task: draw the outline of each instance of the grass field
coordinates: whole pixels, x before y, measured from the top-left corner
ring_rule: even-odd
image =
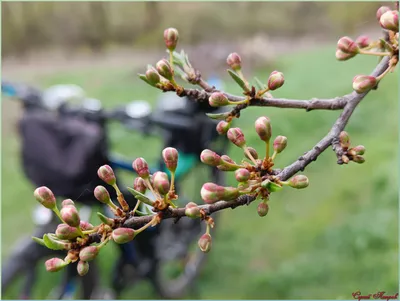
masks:
[[[348,299],[355,290],[369,295],[381,290],[394,295],[398,290],[398,172],[398,72],[383,79],[378,90],[370,93],[355,112],[347,128],[355,145],[362,144],[366,147],[366,163],[337,166],[334,153],[330,149],[304,171],[311,183],[308,189],[296,191],[289,188],[272,196],[268,217],[259,218],[256,212],[256,204],[234,210],[225,211],[216,227],[217,234],[206,265],[198,283],[199,299]],[[301,53],[281,58],[274,67],[285,74],[286,84],[274,96],[287,98],[308,99],[314,97],[327,98],[350,93],[352,78],[357,74],[367,74],[374,68],[376,61],[373,57],[358,57],[348,62],[337,62],[334,57],[334,46],[307,53]],[[271,118],[274,135],[288,136],[288,147],[277,159],[277,166],[282,167],[294,161],[327,133],[339,113],[268,108],[252,108],[246,110],[236,124],[242,128],[250,145],[261,151],[263,147],[254,130],[254,120],[263,114]],[[32,196],[33,188],[23,175],[18,156],[19,142],[16,132],[2,132],[2,260],[6,259],[15,240],[32,230],[31,211],[36,204]],[[43,87],[59,83],[74,83],[84,87],[90,96],[101,99],[107,107],[137,99],[145,99],[153,103],[160,93],[135,78],[136,71],[127,65],[126,68],[90,69],[35,78],[35,82]],[[112,148],[130,157],[145,156],[150,161],[158,156],[160,144],[154,137],[143,142],[140,136],[125,131],[116,125],[111,128]],[[157,298],[148,283],[142,282],[127,292],[123,297],[131,299]],[[41,272],[41,287],[55,282],[57,277]],[[234,159],[240,159],[241,151],[232,145],[229,154]],[[226,87],[229,92],[239,92],[227,78]],[[104,260],[103,272],[106,276],[112,260]],[[266,79],[271,70],[259,70],[258,77]],[[102,256],[106,259],[113,254],[111,246]],[[3,117],[11,105],[3,102]],[[15,291],[7,294],[2,298],[16,298]],[[44,297],[37,287],[37,298]],[[143,62],[143,70],[148,62]]]

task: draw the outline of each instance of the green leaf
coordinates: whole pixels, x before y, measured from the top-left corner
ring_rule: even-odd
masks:
[[[133,189],[134,188],[127,187],[127,188],[137,199],[146,204],[150,206],[153,206],[153,201],[152,201],[144,195],[141,193]]]
[[[174,69],[175,73],[179,76],[185,81],[188,82],[187,77],[185,72],[178,67],[177,67],[175,68]]]
[[[61,242],[59,242],[50,236],[46,234],[43,236],[43,240],[46,247],[52,250],[64,250],[65,248],[65,244]]]
[[[233,79],[244,91],[248,92],[250,90],[247,87],[246,83],[243,81],[237,73],[229,69],[227,70],[229,74]]]
[[[225,120],[230,114],[230,112],[226,112],[222,113],[206,113],[207,116],[212,119],[219,120]]]
[[[106,216],[99,212],[97,212],[97,214],[99,218],[103,223],[108,225],[112,225],[113,223],[114,222],[110,221],[110,218],[106,217]]]
[[[148,84],[152,86],[156,86],[154,85],[148,81],[145,75],[143,74],[138,74],[140,79],[141,79],[147,83]]]
[[[254,77],[255,85],[258,91],[259,90],[264,90],[267,86],[260,81],[257,77]]]
[[[173,54],[173,60],[174,64],[179,66],[183,68],[184,60],[182,56],[178,53],[174,51]],[[167,52],[169,53],[168,49]]]
[[[150,214],[142,212],[138,210],[136,210],[135,213],[136,214],[140,216],[144,216],[153,215],[153,213]]]
[[[275,183],[268,180],[264,180],[266,181],[262,182],[261,186],[271,192],[276,192],[282,190],[283,187],[280,185]]]
[[[37,243],[41,245],[46,247],[46,245],[43,239],[41,239],[36,237],[32,237],[33,240]]]
[[[154,215],[154,211],[153,213],[149,208],[150,207],[145,206],[145,210],[147,211],[148,215]]]

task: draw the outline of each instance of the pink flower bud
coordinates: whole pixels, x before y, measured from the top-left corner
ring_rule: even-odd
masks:
[[[217,125],[216,127],[216,131],[221,135],[225,135],[229,129],[230,127],[230,123],[229,123],[225,121],[220,121]]]
[[[159,171],[154,174],[153,182],[154,180],[154,187],[161,195],[165,195],[169,192],[170,186],[168,176],[165,172],[161,172]]]
[[[277,136],[274,141],[273,146],[274,150],[278,153],[280,153],[286,148],[287,144],[287,137],[283,136]]]
[[[100,185],[95,188],[94,193],[95,198],[102,203],[107,204],[111,202],[111,199],[109,193],[105,187]]]
[[[178,40],[179,38],[179,34],[177,29],[173,28],[169,28],[164,31],[164,39],[167,49],[171,50],[169,51],[174,51],[177,45]]]
[[[237,146],[242,148],[243,147],[245,146],[246,142],[244,135],[240,128],[230,128],[227,133],[227,136],[230,141]]]
[[[70,199],[65,199],[61,204],[62,207],[70,206],[69,205],[73,206],[76,204]]]
[[[356,43],[360,48],[364,48],[369,46],[370,42],[369,37],[365,35],[362,35],[358,37],[355,42],[356,42]]]
[[[284,76],[282,72],[274,71],[270,74],[270,75],[268,79],[268,86],[269,90],[275,90],[281,87],[284,83]]]
[[[339,142],[341,147],[345,150],[347,150],[350,146],[350,138],[348,133],[344,131],[342,131],[339,135]]]
[[[345,61],[355,56],[357,54],[347,53],[346,53],[339,49],[337,49],[336,52],[336,59],[340,61]]]
[[[211,107],[216,107],[225,106],[229,104],[229,100],[228,99],[223,93],[219,92],[215,92],[211,94],[209,98],[209,103]]]
[[[257,212],[260,217],[263,217],[267,215],[269,210],[269,208],[268,204],[267,204],[263,202],[262,202],[258,205],[257,210]]]
[[[185,207],[185,215],[191,218],[199,218],[201,215],[200,209],[197,204],[193,202],[189,202]]]
[[[205,164],[212,166],[216,166],[220,164],[221,162],[221,157],[216,153],[208,149],[204,149],[200,155],[201,162],[202,162]]]
[[[60,212],[60,214],[63,220],[66,223],[70,226],[73,227],[78,227],[80,224],[80,219],[79,214],[77,210],[74,206],[67,206],[63,208],[62,208]]]
[[[145,184],[145,182],[142,178],[138,177],[134,179],[134,185],[133,185],[135,190],[138,191],[143,194],[146,192],[147,188]]]
[[[146,179],[149,177],[149,168],[147,163],[145,159],[140,157],[140,158],[135,159],[135,160],[132,165],[134,170],[136,171],[141,178]]]
[[[209,204],[215,203],[215,202],[219,201],[224,194],[225,191],[223,187],[213,183],[208,182],[210,183],[205,183],[202,187],[201,192],[201,196],[204,201]]]
[[[80,276],[83,276],[87,274],[89,270],[89,263],[84,261],[79,261],[77,265],[77,271]]]
[[[355,147],[350,149],[348,152],[349,154],[354,156],[359,155],[363,155],[365,152],[365,147],[363,145],[359,145]]]
[[[152,68],[150,68],[146,71],[145,75],[148,82],[154,86],[160,82],[160,76],[156,70]]]
[[[236,164],[236,162],[227,155],[222,155],[221,158],[222,161],[227,162],[232,164]]]
[[[392,10],[390,11],[384,12],[380,18],[380,23],[381,27],[387,30],[389,30],[397,32],[399,31],[399,26],[398,11]]]
[[[375,77],[367,75],[358,75],[354,77],[353,82],[353,88],[358,94],[364,93],[370,90],[377,85],[377,80]]]
[[[176,170],[178,162],[178,151],[174,148],[170,147],[166,147],[162,152],[162,156],[165,164],[169,171],[174,172]]]
[[[85,231],[91,230],[94,229],[94,226],[88,222],[84,221],[81,220],[80,223],[80,228]]]
[[[128,242],[134,239],[135,235],[136,235],[135,230],[134,230],[130,228],[116,228],[112,233],[112,239],[118,244],[123,244]]]
[[[359,155],[357,155],[353,157],[352,160],[357,163],[361,164],[365,162],[365,158]]]
[[[346,37],[343,37],[338,40],[337,47],[339,49],[345,53],[353,54],[357,54],[359,51],[358,45],[349,37],[345,36]]]
[[[254,159],[258,159],[258,155],[257,151],[253,148],[251,147],[247,147],[247,148],[251,155]],[[251,160],[248,156],[246,152],[244,153],[247,159]]]
[[[247,181],[250,177],[250,172],[246,169],[242,168],[235,170],[235,177],[238,182],[243,182]]]
[[[227,63],[232,69],[236,71],[241,69],[241,57],[236,53],[231,53],[227,58]]]
[[[271,120],[267,117],[259,117],[255,122],[255,127],[256,131],[262,141],[268,142],[270,140],[272,133],[272,129],[270,121]]]
[[[172,80],[173,76],[173,72],[172,68],[170,64],[167,59],[163,59],[159,61],[158,61],[156,65],[156,68],[159,74],[165,78],[169,80]]]
[[[303,175],[297,175],[290,179],[289,184],[290,186],[294,188],[301,189],[305,188],[309,185],[309,181],[307,177]]]
[[[67,264],[65,261],[59,258],[52,258],[48,260],[45,263],[46,270],[49,272],[56,272],[60,270],[66,266]]]
[[[68,225],[64,224],[59,224],[57,227],[57,228],[55,233],[58,238],[65,240],[71,240],[79,236],[80,235],[77,228],[76,227],[72,227]]]
[[[46,208],[50,209],[54,209],[56,206],[56,199],[52,191],[47,187],[45,186],[44,186],[37,188],[34,192],[34,196],[38,202]]]
[[[116,178],[113,169],[108,165],[102,165],[98,170],[98,175],[101,180],[110,185],[115,185],[116,183]]]
[[[201,251],[207,253],[211,250],[212,240],[211,235],[206,233],[202,235],[198,241],[198,245]]]
[[[79,259],[82,261],[86,261],[84,262],[90,261],[96,258],[99,252],[99,248],[96,246],[89,246],[82,248],[79,254]]]
[[[387,12],[392,10],[388,7],[386,6],[382,6],[377,10],[376,15],[376,17],[379,22],[380,20],[382,15]]]

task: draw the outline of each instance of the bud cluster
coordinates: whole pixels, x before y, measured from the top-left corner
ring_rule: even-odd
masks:
[[[343,131],[342,131],[339,136],[339,143],[343,153],[341,157],[341,159],[344,164],[348,164],[350,160],[351,161],[361,164],[365,162],[365,158],[363,156],[365,152],[365,148],[363,145],[359,145],[354,147],[351,147],[349,134],[347,132]]]

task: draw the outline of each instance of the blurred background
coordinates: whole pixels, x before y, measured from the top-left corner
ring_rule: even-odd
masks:
[[[56,84],[76,84],[83,88],[88,96],[100,99],[106,108],[140,99],[148,101],[153,106],[162,93],[139,80],[136,73],[144,73],[148,64],[154,64],[165,55],[163,29],[175,26],[181,34],[177,50],[184,49],[192,62],[206,78],[218,76],[229,93],[241,93],[226,75],[226,56],[235,51],[242,56],[244,74],[266,81],[271,71],[278,70],[285,74],[285,85],[273,96],[296,99],[329,98],[349,93],[354,75],[371,73],[377,62],[377,58],[362,56],[343,63],[335,59],[336,42],[342,36],[356,37],[364,33],[374,39],[382,32],[374,14],[379,6],[393,4],[380,2],[327,3],[311,2],[277,3],[244,2],[226,3],[166,2],[130,3],[84,2],[80,3],[34,2],[2,2],[2,79],[31,84],[44,89]],[[196,294],[187,297],[205,299],[346,299],[358,290],[368,295],[382,290],[392,295],[398,291],[398,172],[394,167],[398,165],[398,69],[383,80],[378,89],[367,96],[353,116],[347,128],[354,145],[363,144],[366,148],[366,164],[338,166],[333,152],[328,150],[304,172],[310,179],[310,188],[301,191],[285,190],[272,196],[268,217],[258,218],[255,204],[234,210],[225,210],[216,226],[212,250],[196,283]],[[16,126],[22,112],[20,103],[3,98],[2,105],[2,261],[7,260],[15,243],[22,237],[33,232],[32,210],[37,206],[32,194],[35,187],[24,177],[20,157],[20,140]],[[253,128],[254,120],[262,114],[271,117],[274,135],[288,136],[288,147],[277,159],[277,166],[282,167],[294,161],[324,136],[340,112],[305,111],[270,108],[244,110],[236,125],[243,129],[249,145],[261,150],[263,146]],[[109,126],[111,148],[133,159],[142,155],[150,161],[159,157],[162,145],[158,138],[144,138],[117,125]],[[122,294],[124,299],[145,299],[158,298],[148,281],[142,281]],[[35,298],[45,298],[41,288],[56,282],[58,276],[46,273],[43,267],[40,271],[40,282],[35,289]],[[101,270],[105,285],[110,274],[112,250],[111,245],[103,255]],[[227,154],[236,160],[241,160],[241,151],[232,145]],[[17,298],[17,286],[2,298]],[[234,176],[229,176],[227,181],[234,184]]]

